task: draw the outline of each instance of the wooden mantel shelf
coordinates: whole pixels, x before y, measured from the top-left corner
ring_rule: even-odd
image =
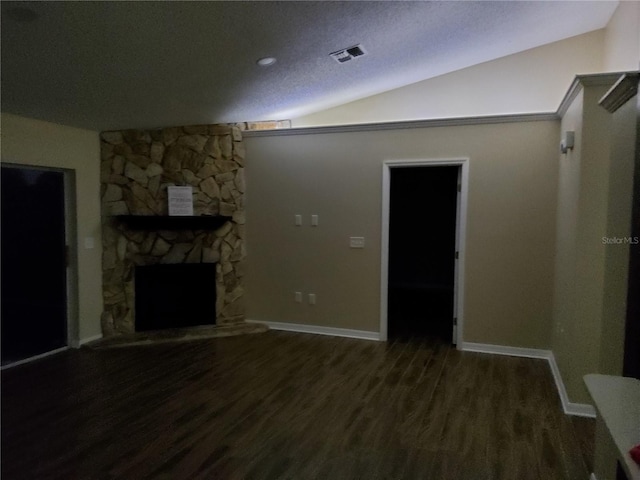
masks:
[[[114,218],[129,228],[139,230],[217,230],[226,222],[232,219],[227,216],[189,216],[135,215],[119,215]]]

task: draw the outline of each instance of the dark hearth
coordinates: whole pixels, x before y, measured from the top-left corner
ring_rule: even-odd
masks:
[[[216,324],[216,263],[200,263],[198,264],[160,264],[144,266],[136,266],[135,271],[135,331],[145,331]]]

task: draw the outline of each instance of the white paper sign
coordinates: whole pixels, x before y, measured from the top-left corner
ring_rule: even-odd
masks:
[[[192,186],[167,186],[168,196],[168,208],[170,216],[193,216],[193,207]]]

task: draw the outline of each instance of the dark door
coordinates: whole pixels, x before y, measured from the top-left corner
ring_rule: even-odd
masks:
[[[390,169],[389,277],[388,282],[388,337],[411,336],[421,336],[438,337],[448,342],[452,341],[454,309],[454,292],[458,182],[459,166],[454,166],[428,167],[399,167]]]
[[[3,166],[1,180],[1,316],[2,365],[51,351],[67,345],[65,221],[64,210],[64,173],[57,171]]]

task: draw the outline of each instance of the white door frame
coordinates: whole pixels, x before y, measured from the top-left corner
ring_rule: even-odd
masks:
[[[457,327],[453,341],[460,350],[463,340],[465,249],[469,167],[469,158],[450,158],[448,159],[421,159],[389,160],[383,161],[382,184],[382,228],[381,251],[381,286],[380,309],[380,340],[386,341],[388,336],[388,320],[387,316],[388,300],[389,242],[390,199],[390,180],[392,168],[454,166],[460,167],[460,188],[457,205],[456,238],[456,250],[459,254],[455,265],[454,284],[454,317],[457,317]]]
[[[79,323],[79,279],[78,256],[79,248],[78,244],[76,183],[75,170],[67,169],[57,169],[64,173],[65,204],[65,227],[66,243],[69,255],[67,269],[67,346],[73,348],[80,348]]]

